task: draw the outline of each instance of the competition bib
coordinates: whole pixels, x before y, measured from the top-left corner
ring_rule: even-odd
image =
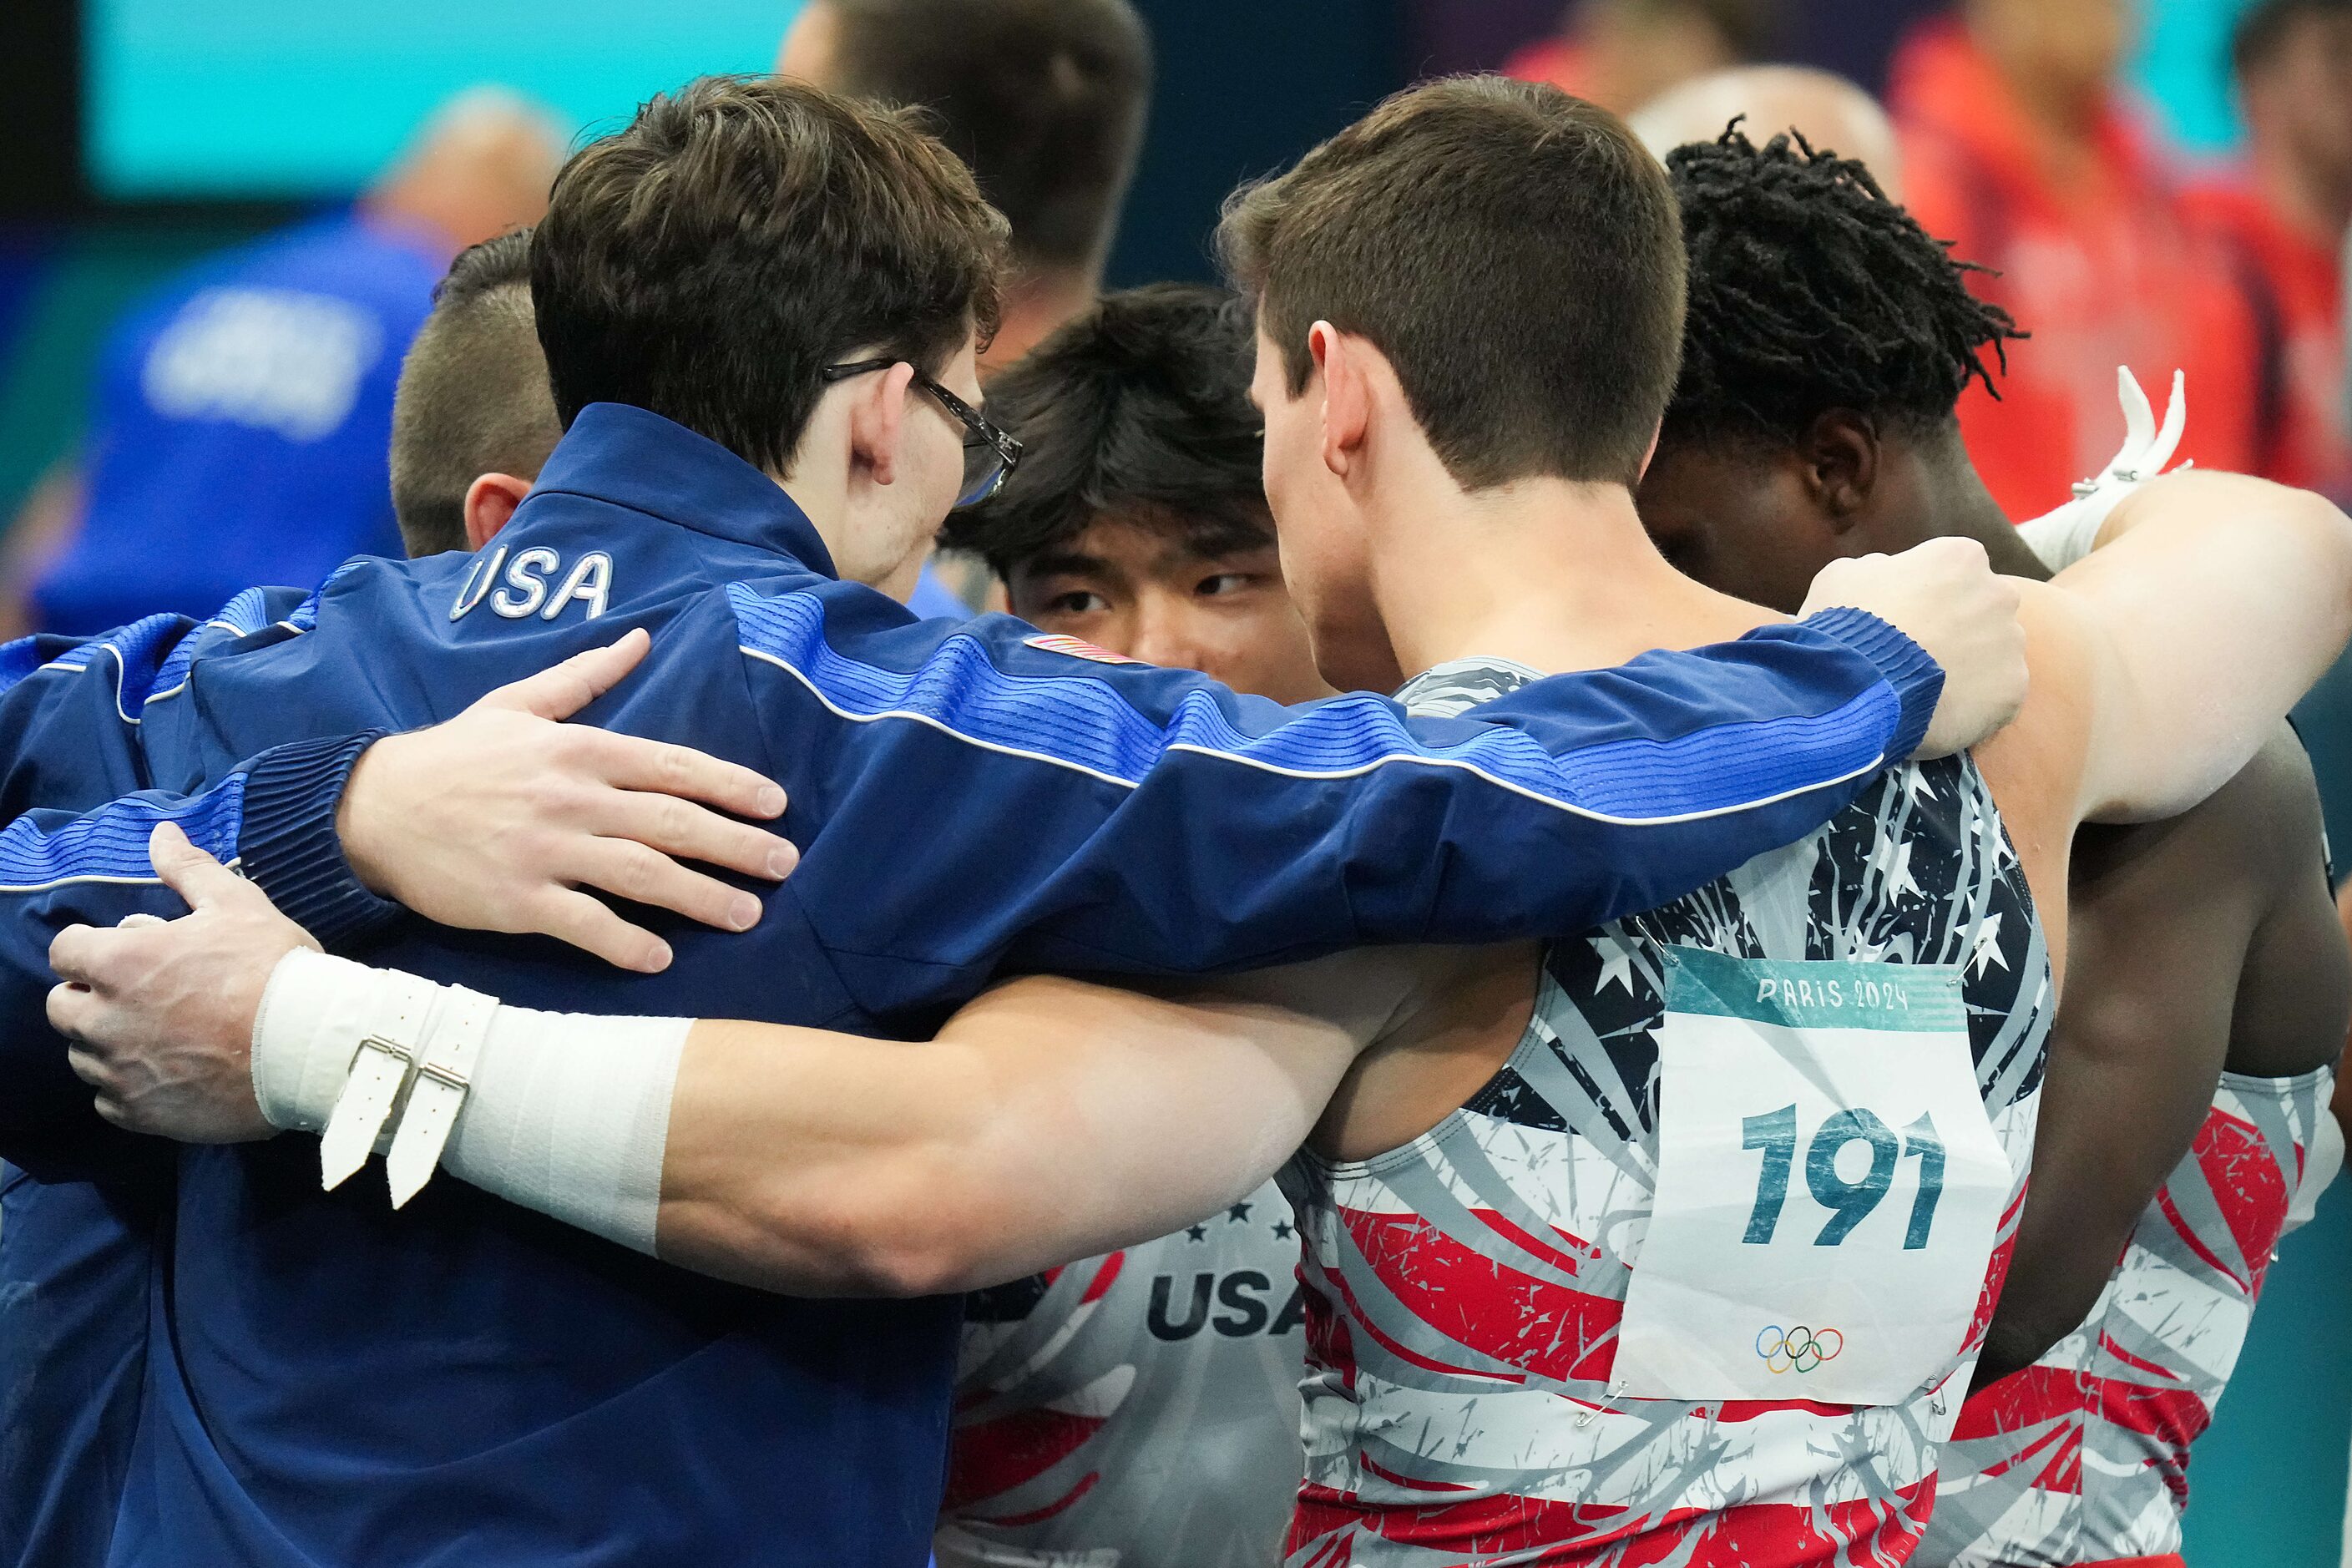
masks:
[[[1977,1308],[2013,1176],[1976,1086],[1957,966],[1751,960],[1670,947],[1664,1018],[1656,1037],[1662,1070],[1655,1208],[1628,1285],[1613,1375],[1628,1394],[1684,1400],[1792,1399],[1876,1405],[1906,1402],[1953,1368]]]

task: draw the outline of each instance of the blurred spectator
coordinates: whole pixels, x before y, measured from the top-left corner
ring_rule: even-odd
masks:
[[[1014,273],[1006,289],[1003,323],[982,363],[982,374],[1018,359],[1055,326],[1093,304],[1141,142],[1151,85],[1152,57],[1149,34],[1129,0],[808,0],[784,39],[776,69],[837,92],[928,108],[938,133],[972,168],[983,192],[1011,224]]]
[[[1689,79],[1760,58],[1769,40],[1772,15],[1767,0],[1580,0],[1568,9],[1556,34],[1519,51],[1504,67],[1505,75],[1550,84],[1624,115],[1659,94]]]
[[[1737,117],[1746,117],[1745,132],[1760,145],[1780,132],[1795,131],[1814,148],[1864,163],[1891,201],[1902,203],[1902,160],[1895,127],[1877,101],[1853,82],[1830,72],[1799,66],[1735,67],[1697,78],[1658,96],[1629,119],[1633,130],[1661,161],[1673,148],[1693,142],[1715,142]]]
[[[2352,443],[2344,428],[2343,249],[2352,217],[2352,0],[2265,0],[2242,17],[2232,44],[2233,68],[2248,133],[2247,158],[2235,177],[2191,191],[2191,207],[2226,238],[2253,308],[2259,353],[2256,396],[2257,472],[2284,483],[2344,495],[2352,489]]]
[[[203,263],[173,281],[120,322],[101,353],[91,433],[74,476],[44,487],[47,502],[68,520],[67,543],[32,587],[32,621],[42,629],[89,634],[163,610],[204,616],[250,584],[314,584],[355,552],[400,553],[385,467],[394,385],[403,353],[429,310],[435,284],[456,251],[540,216],[559,155],[558,138],[535,112],[507,93],[482,89],[454,101],[434,118],[411,151],[352,209]]]
[[[2187,370],[2197,412],[2182,450],[2202,466],[2243,470],[2254,463],[2256,331],[2218,243],[2191,223],[2157,154],[2119,106],[2113,80],[2131,45],[2130,0],[1966,0],[1956,17],[1929,22],[1906,44],[1895,65],[1889,98],[1904,139],[1907,204],[1930,233],[1955,242],[1956,255],[1998,272],[1978,281],[2032,336],[2011,349],[1997,401],[1979,386],[1964,395],[1959,415],[1971,454],[1996,498],[2014,518],[2044,512],[2110,456],[2122,434],[2114,398],[2116,367],[2128,363],[2147,386],[2168,385],[2175,367]]]

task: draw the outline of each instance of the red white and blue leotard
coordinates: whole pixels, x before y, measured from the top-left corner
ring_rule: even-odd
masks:
[[[2005,1267],[2029,1163],[2052,1005],[2050,965],[2032,901],[1984,779],[1966,758],[1892,768],[1821,830],[1662,908],[1557,942],[1549,950],[1533,1020],[1507,1063],[1477,1095],[1427,1135],[1376,1158],[1339,1164],[1302,1154],[1284,1173],[1306,1244],[1307,1470],[1288,1546],[1292,1568],[1432,1568],[1457,1564],[1605,1564],[1612,1568],[1850,1568],[1903,1563],[1918,1544],[1933,1499],[1937,1459]],[[1860,1407],[1795,1402],[1692,1403],[1612,1396],[1616,1330],[1654,1205],[1664,949],[1674,943],[1752,958],[1958,964],[1979,1091],[2014,1179],[1975,1321],[1932,1390],[1904,1405]],[[1484,661],[1433,670],[1401,695],[1422,711],[1454,711],[1516,687],[1527,672]]]
[[[1917,1560],[1922,1564],[2044,1568],[2179,1552],[2190,1445],[2206,1428],[2242,1348],[2257,1295],[2278,1238],[2301,1219],[2342,1163],[2342,1142],[2328,1109],[2335,1073],[2324,1069],[2286,1079],[2225,1074],[2191,1149],[2160,1188],[2085,1323],[2035,1364],[1971,1396],[1946,1453],[1935,1516]]]

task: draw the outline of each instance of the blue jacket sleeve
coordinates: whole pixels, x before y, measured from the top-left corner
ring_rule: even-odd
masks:
[[[1233,693],[1197,675],[1118,661],[1001,616],[957,627],[905,625],[835,585],[768,596],[730,590],[776,769],[821,827],[790,888],[860,1005],[879,1015],[949,1002],[998,965],[1136,973],[1251,966],[1383,942],[1487,942],[1571,931],[1665,901],[1811,831],[1852,799],[1867,777],[1916,748],[1941,689],[1941,673],[1916,645],[1874,616],[1842,611],[1692,653],[1652,653],[1622,668],[1541,679],[1458,721],[1413,719],[1388,700],[1360,694],[1293,710]]]
[[[31,637],[0,647],[0,826],[41,808],[83,808],[142,788],[151,782],[140,744],[137,697],[191,624],[168,616],[94,638]],[[45,950],[37,985],[15,986],[0,1014],[0,1049],[9,1059],[0,1083],[0,1121],[26,1135],[11,1139],[5,1151],[11,1162],[37,1173],[63,1173],[59,1159],[99,1162],[121,1156],[134,1141],[97,1119],[87,1092],[72,1080],[38,1011],[47,979]]]
[[[207,622],[163,614],[90,639],[32,637],[0,646],[0,826],[36,806],[76,812],[159,784],[142,743],[147,708],[181,691],[196,658],[268,635],[299,609],[300,595],[291,589],[257,589],[240,595]],[[371,731],[278,747],[254,761],[232,854],[279,907],[329,945],[348,942],[380,926],[395,909],[366,890],[343,863],[333,824],[342,788],[361,752],[385,731]]]
[[[26,1163],[19,1141],[30,1137],[52,1143],[96,1128],[88,1089],[71,1076],[59,1041],[45,1022],[47,992],[54,983],[47,951],[57,932],[72,924],[110,925],[137,912],[172,919],[186,912],[185,905],[156,879],[147,855],[146,837],[162,820],[177,821],[195,843],[225,860],[235,859],[247,778],[241,773],[194,798],[145,791],[85,814],[42,808],[22,814],[0,832],[0,1156]]]
[[[343,776],[373,733],[280,749],[214,789],[194,796],[159,790],[142,738],[152,703],[176,693],[199,649],[260,635],[297,605],[293,590],[264,590],[242,596],[208,623],[163,615],[89,639],[29,638],[0,647],[0,1127],[12,1134],[7,1157],[37,1166],[47,1152],[118,1139],[90,1113],[89,1092],[68,1072],[58,1042],[41,1022],[50,983],[47,944],[68,923],[111,923],[134,911],[176,916],[184,907],[154,879],[143,846],[156,821],[172,816],[221,858],[238,863],[278,904],[328,940],[358,934],[390,909],[355,883],[320,871],[328,856],[340,867],[332,819]]]
[[[37,1158],[22,1141],[30,1137],[47,1148],[109,1134],[90,1111],[89,1091],[68,1072],[59,1041],[44,1023],[47,993],[55,981],[47,961],[47,945],[67,925],[113,925],[134,912],[173,919],[186,912],[184,902],[155,877],[146,848],[155,825],[170,819],[215,857],[249,870],[247,853],[256,843],[286,859],[289,879],[277,884],[256,878],[282,909],[316,917],[331,903],[350,914],[352,899],[381,905],[353,880],[349,895],[316,867],[322,858],[342,859],[333,838],[333,804],[341,774],[373,735],[362,735],[317,745],[305,771],[336,782],[321,798],[307,794],[289,810],[261,796],[273,786],[261,765],[242,769],[201,795],[144,790],[85,812],[40,807],[20,813],[0,831],[0,1156],[30,1165]],[[348,939],[377,917],[362,908],[358,918],[323,925]]]
[[[158,616],[94,638],[32,637],[0,646],[0,824],[37,806],[81,808],[142,788],[151,783],[139,742],[144,699],[163,666],[195,625],[183,616]]]

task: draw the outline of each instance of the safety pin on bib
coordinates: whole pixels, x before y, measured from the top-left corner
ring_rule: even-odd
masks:
[[[1607,1392],[1601,1404],[1584,1412],[1576,1418],[1575,1425],[1580,1430],[1588,1427],[1601,1415],[1610,1412],[1622,1395],[1625,1385],[1624,1380],[1621,1378],[1614,1381]]]

